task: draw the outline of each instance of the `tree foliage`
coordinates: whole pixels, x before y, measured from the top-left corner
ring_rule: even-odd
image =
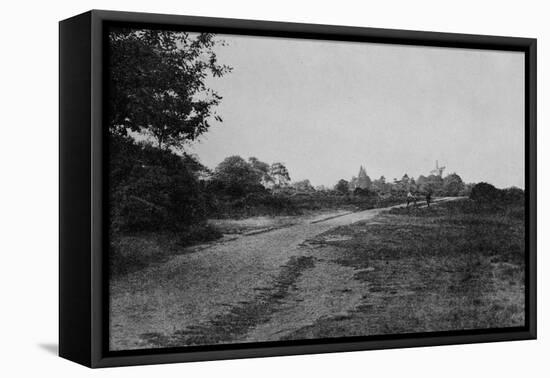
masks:
[[[158,149],[146,143],[136,144],[130,137],[112,137],[110,145],[110,157],[109,194],[111,227],[112,231],[175,230],[184,228],[192,224],[202,221],[205,215],[205,205],[203,196],[200,189],[200,184],[196,178],[199,172],[205,168],[191,156],[185,155],[181,157],[167,151]]]
[[[488,183],[483,182],[473,185],[470,194],[470,199],[474,200],[479,203],[492,203],[496,202],[503,203],[516,203],[525,201],[525,194],[523,190],[515,187],[504,189],[499,189]]]
[[[267,186],[272,183],[275,181],[274,180],[270,173],[270,165],[267,163],[261,161],[257,158],[255,157],[251,157],[247,160],[255,170],[259,173],[261,177],[261,181],[262,185]]]
[[[430,193],[436,195],[443,195],[443,180],[441,176],[432,174],[427,177],[421,175],[416,182],[417,190],[423,193]]]
[[[499,195],[499,190],[495,187],[488,183],[482,182],[473,186],[470,194],[470,198],[476,201],[483,202],[487,202],[495,200]]]
[[[353,190],[353,194],[356,196],[363,197],[376,197],[377,195],[377,193],[373,190],[368,189],[359,187],[357,187]]]
[[[387,183],[385,178],[386,177],[382,176],[378,179],[373,180],[373,189],[377,192],[381,193],[385,193],[390,191],[390,185],[392,184]]]
[[[303,180],[292,183],[292,187],[296,190],[300,192],[311,192],[315,191],[315,189],[312,185],[310,181],[311,180],[306,179],[304,180]]]
[[[283,163],[279,162],[276,162],[271,165],[270,170],[270,175],[273,179],[275,183],[278,187],[282,187],[287,186],[291,179],[288,171],[286,167]]]
[[[458,196],[464,191],[465,185],[461,177],[457,173],[453,173],[446,176],[443,180],[443,190],[445,195],[450,196]]]
[[[334,189],[339,192],[343,194],[347,194],[349,191],[349,182],[343,179],[342,179],[340,180],[339,180]]]
[[[245,160],[241,157],[236,155],[225,158],[216,168],[212,177],[214,186],[216,190],[220,190],[229,195],[236,196],[242,196],[250,192],[255,192],[264,188],[261,184],[262,176],[262,172],[257,169],[250,163]]]
[[[126,28],[112,28],[109,33],[109,68],[110,78],[108,86],[109,96],[109,132],[124,137],[129,131],[143,134],[154,139],[156,145],[161,149],[180,148],[186,143],[194,140],[209,129],[211,116],[221,122],[221,118],[214,113],[214,107],[221,101],[221,96],[205,86],[208,75],[219,77],[230,71],[230,67],[218,64],[216,55],[213,49],[217,42],[213,34],[207,33],[196,34],[150,29],[137,30]]]
[[[205,222],[207,202],[200,177],[209,173],[197,160],[184,152],[182,147],[208,130],[212,118],[222,121],[214,111],[222,97],[206,86],[208,77],[220,77],[230,71],[229,67],[218,63],[213,47],[219,43],[213,34],[204,33],[198,34],[157,30],[120,28],[114,27],[109,29],[108,40],[109,78],[108,82],[109,178],[109,192],[111,232],[124,231],[181,230],[199,226]]]

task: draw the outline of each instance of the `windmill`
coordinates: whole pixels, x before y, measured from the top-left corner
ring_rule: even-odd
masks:
[[[446,167],[445,166],[439,167],[438,162],[438,160],[436,160],[435,169],[431,171],[430,172],[431,175],[442,176],[443,172]]]

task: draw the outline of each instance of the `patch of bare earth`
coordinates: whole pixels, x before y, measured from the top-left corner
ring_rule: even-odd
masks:
[[[207,223],[226,236],[245,235],[249,235],[253,234],[291,226],[307,221],[315,221],[329,217],[337,217],[351,212],[344,210],[320,210],[316,211],[305,211],[303,215],[285,216],[259,216],[240,219],[209,219]]]
[[[336,217],[342,212],[333,212],[323,215],[331,220],[313,223],[319,215],[303,219],[297,224],[287,227],[277,228],[268,232],[240,236],[234,239],[214,243],[210,245],[190,247],[168,261],[150,266],[142,270],[112,279],[110,283],[110,350],[151,348],[173,339],[171,335],[197,327],[206,330],[210,325],[234,318],[224,316],[232,312],[240,314],[253,310],[254,306],[247,306],[243,309],[238,309],[242,304],[262,301],[257,296],[262,289],[277,290],[278,280],[286,265],[306,254],[308,250],[300,247],[304,240],[324,232],[334,227],[375,216],[378,210],[368,210]],[[264,320],[266,315],[249,317],[258,323]],[[225,334],[241,335],[242,331],[229,331]],[[163,337],[150,337],[157,334]],[[205,336],[205,342],[211,339]],[[228,328],[234,323],[227,323]],[[225,340],[227,335],[219,340]],[[201,339],[197,337],[190,341]]]
[[[228,312],[219,314],[208,322],[194,326],[190,326],[167,335],[159,332],[143,333],[141,337],[154,347],[166,347],[186,345],[209,345],[227,342],[233,342],[249,332],[256,324],[266,322],[278,309],[281,303],[295,285],[302,272],[314,266],[315,262],[313,257],[293,257],[283,266],[272,287],[256,288],[258,294],[250,300],[240,302],[239,304],[230,308]]]

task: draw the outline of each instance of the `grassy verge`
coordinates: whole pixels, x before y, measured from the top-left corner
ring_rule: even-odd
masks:
[[[115,277],[134,272],[147,267],[151,265],[164,262],[175,255],[182,253],[185,247],[195,244],[216,240],[222,236],[218,230],[208,225],[201,224],[178,232],[146,232],[118,235],[111,237],[109,253],[110,273],[111,277]]]
[[[268,192],[262,193],[252,193],[241,198],[223,197],[213,197],[210,205],[209,218],[226,219],[243,219],[253,217],[268,216],[272,217],[283,216],[299,216],[315,211],[339,210],[356,211],[389,206],[405,202],[407,197],[401,196],[391,196],[387,197],[371,196],[317,192],[290,194],[275,194]]]
[[[292,339],[456,330],[521,326],[524,322],[524,204],[518,203],[502,206],[495,204],[479,204],[467,199],[419,209],[394,209],[383,215],[374,224],[358,223],[332,230],[318,237],[318,242],[333,250],[333,258],[336,263],[356,268],[358,272],[355,278],[365,282],[366,288],[361,305],[344,317],[320,319],[310,326],[297,330],[285,338]]]

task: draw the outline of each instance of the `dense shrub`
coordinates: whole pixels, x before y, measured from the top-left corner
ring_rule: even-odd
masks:
[[[479,203],[491,203],[498,202],[504,204],[524,202],[525,198],[524,190],[516,188],[499,189],[490,184],[482,182],[473,186],[470,193],[470,198]]]
[[[358,187],[354,189],[353,193],[355,196],[364,197],[376,197],[377,195],[375,192],[371,190]]]
[[[268,190],[264,189],[255,191],[242,196],[236,197],[222,193],[209,193],[210,197],[208,202],[209,208],[209,216],[216,218],[224,218],[228,217],[235,218],[241,218],[253,216],[272,215],[272,216],[281,215],[296,215],[300,213],[289,196],[283,195],[275,194]]]
[[[199,163],[189,156],[179,156],[169,151],[157,149],[145,144],[138,144],[129,138],[112,138],[109,147],[110,160],[109,158],[110,169],[109,182],[111,231],[131,231],[183,230],[193,224],[204,222],[206,214],[205,200],[197,176],[197,171],[202,169]]]
[[[523,202],[525,201],[525,192],[521,189],[514,187],[510,188],[504,189],[501,192],[502,198],[504,201],[512,203]]]
[[[470,198],[478,202],[491,202],[499,199],[500,193],[499,189],[490,184],[482,182],[473,186],[470,194]]]

